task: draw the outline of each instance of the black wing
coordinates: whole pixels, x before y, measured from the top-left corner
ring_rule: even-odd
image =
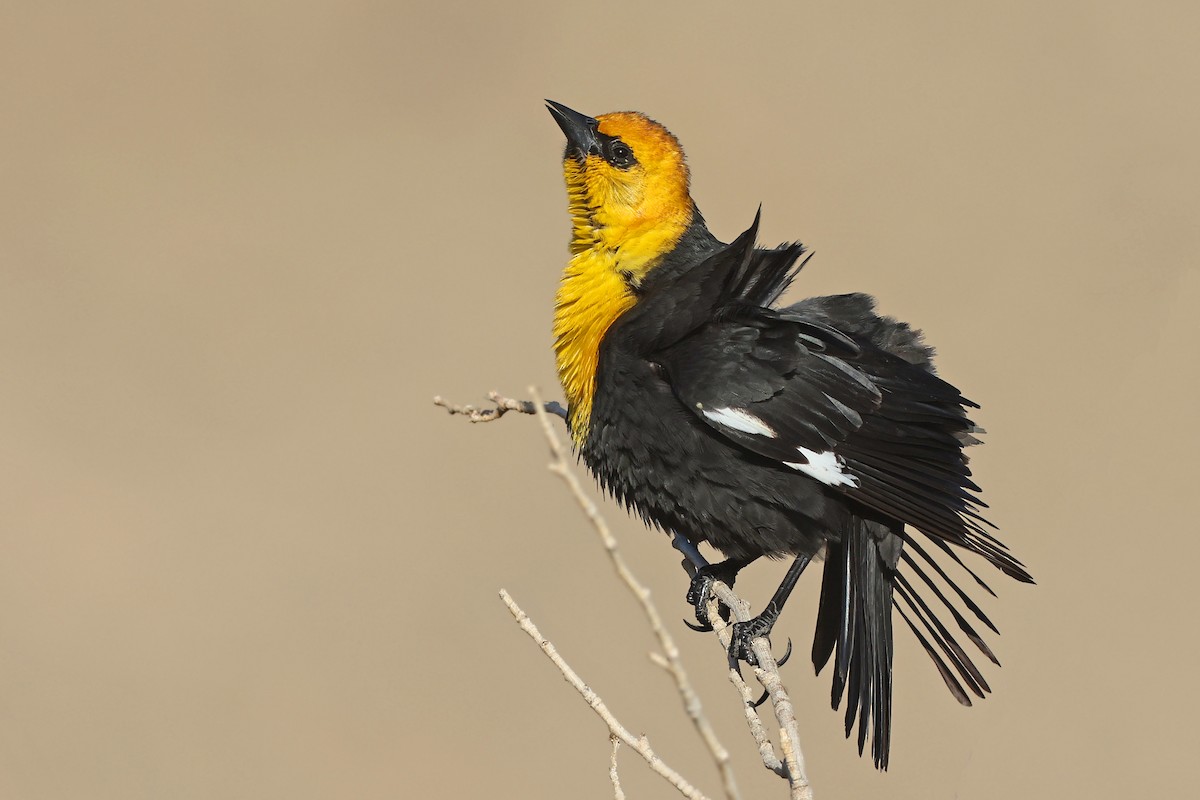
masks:
[[[680,403],[732,443],[810,476],[864,506],[933,537],[975,551],[1018,580],[1031,580],[1021,565],[988,531],[963,449],[978,431],[965,412],[977,406],[929,369],[929,352],[907,326],[877,317],[865,295],[815,299],[777,310],[760,304],[775,299],[794,277],[803,247],[791,244],[767,251],[754,248],[755,224],[726,249],[677,279],[677,284],[696,283],[694,292],[677,287],[672,296],[693,298],[685,314],[677,305],[669,319],[691,322],[659,338],[660,347],[646,355],[660,365]],[[895,353],[882,349],[875,341],[895,345]]]
[[[801,447],[814,453],[830,450],[863,424],[863,415],[872,413],[882,403],[882,394],[870,378],[844,361],[813,349],[796,326],[782,321],[737,319],[711,324],[656,356],[680,402],[736,444],[782,462],[804,462]]]
[[[678,400],[728,442],[814,478],[841,496],[890,521],[873,534],[833,531],[812,658],[818,669],[837,651],[834,706],[847,691],[847,732],[859,712],[861,751],[869,712],[874,719],[876,763],[886,765],[890,710],[890,589],[886,595],[850,580],[852,575],[886,574],[898,597],[896,608],[934,662],[953,695],[966,705],[989,690],[982,674],[939,615],[949,614],[954,626],[990,660],[997,660],[959,606],[995,632],[994,625],[930,554],[930,543],[991,592],[949,545],[975,552],[1015,579],[1033,582],[1024,568],[987,529],[963,448],[977,441],[966,409],[978,407],[932,371],[931,351],[907,325],[875,315],[871,299],[864,295],[814,298],[780,310],[768,307],[794,277],[802,250],[797,244],[766,251],[753,248],[754,227],[723,251],[675,280],[681,285],[671,295],[673,328],[662,325],[656,348],[645,355],[660,365]],[[904,529],[907,524],[930,538],[918,538]],[[937,598],[933,608],[922,594]]]

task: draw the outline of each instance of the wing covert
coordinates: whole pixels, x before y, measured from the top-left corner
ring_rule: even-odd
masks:
[[[809,474],[828,485],[856,485],[835,450],[882,402],[882,393],[866,373],[827,351],[834,346],[844,349],[856,347],[853,342],[830,328],[828,334],[799,320],[791,321],[764,314],[753,320],[714,322],[659,353],[655,359],[663,368],[679,401],[708,425],[741,447]]]

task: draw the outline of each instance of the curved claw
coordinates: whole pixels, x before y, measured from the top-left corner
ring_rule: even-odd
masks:
[[[792,641],[789,636],[785,653],[776,661],[777,667],[783,667],[791,657],[793,650],[793,646]],[[769,699],[770,695],[769,691],[764,690],[762,694],[757,700],[750,704],[751,708],[757,709],[761,706]]]
[[[681,620],[686,626],[695,631],[704,633],[707,632],[711,632],[714,630],[711,624],[705,623],[698,624],[690,622],[685,618]]]
[[[784,655],[775,661],[778,667],[783,667],[791,657],[793,650],[792,640],[788,637],[787,644]]]
[[[697,628],[689,624],[694,630],[711,631],[712,627],[707,610],[707,605],[713,594],[712,590],[715,583],[719,581],[733,587],[738,572],[746,563],[730,559],[716,564],[709,564],[697,570],[691,580],[686,597],[687,602],[695,608],[695,616],[701,627]],[[725,605],[720,605],[719,612],[723,621],[729,623],[730,611]]]
[[[775,622],[778,617],[778,611],[769,606],[764,612],[748,621],[734,623],[732,627],[732,637],[729,649],[729,654],[732,659],[743,661],[752,666],[759,666],[758,661],[751,648],[751,642],[758,637],[768,638]],[[776,663],[781,666],[790,658],[792,650],[791,641],[789,637],[787,650],[781,660]]]

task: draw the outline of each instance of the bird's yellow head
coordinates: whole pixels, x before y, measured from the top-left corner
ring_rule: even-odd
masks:
[[[572,254],[595,249],[616,253],[623,276],[635,285],[662,255],[671,250],[693,219],[694,207],[689,194],[689,174],[682,149],[676,137],[660,124],[638,112],[617,112],[591,118],[548,100],[549,109],[568,139],[563,162],[573,229],[571,246]]]
[[[550,100],[547,106],[568,139],[563,161],[572,226],[571,257],[558,292],[554,326],[557,368],[568,402],[572,432],[577,445],[585,440],[590,419],[600,344],[612,322],[635,304],[638,289],[643,279],[679,242],[697,214],[689,193],[689,174],[679,141],[662,125],[637,112],[618,112],[591,118]]]

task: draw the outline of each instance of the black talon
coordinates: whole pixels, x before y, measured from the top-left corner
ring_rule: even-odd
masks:
[[[713,585],[719,581],[733,587],[738,572],[750,562],[746,560],[728,559],[719,563],[706,565],[696,570],[692,577],[686,597],[688,602],[695,610],[695,615],[700,627],[689,624],[692,629],[707,632],[713,630],[707,610],[707,604],[712,595]],[[730,610],[722,604],[719,610],[722,620],[728,624],[730,617]]]
[[[695,631],[700,632],[711,632],[715,629],[709,624],[698,624],[690,622],[685,618],[681,620],[686,626]]]
[[[751,641],[761,637],[769,639],[769,635],[779,614],[773,604],[768,604],[767,608],[760,614],[749,621],[734,623],[732,627],[732,636],[729,648],[729,656],[735,660],[743,661],[752,666],[759,666],[758,661],[751,648]]]
[[[776,661],[777,667],[783,667],[791,657],[793,648],[792,641],[789,636],[785,652],[782,657]],[[770,693],[765,689],[761,696],[751,704],[751,708],[757,709],[769,699]]]
[[[783,667],[791,657],[793,648],[792,645],[792,641],[789,636],[785,652],[781,658],[777,659],[776,663],[779,668]]]

